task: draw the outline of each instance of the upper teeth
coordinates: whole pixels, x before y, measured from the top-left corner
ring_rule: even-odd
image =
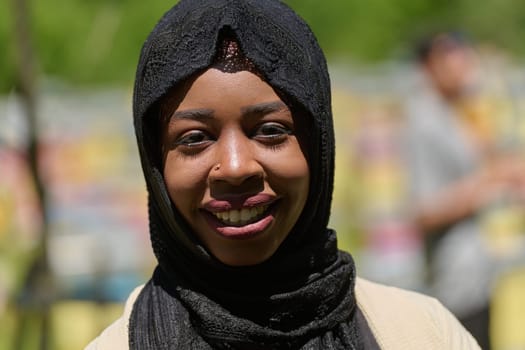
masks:
[[[252,221],[267,210],[268,205],[263,205],[255,207],[247,208],[243,208],[239,210],[231,210],[220,212],[214,212],[213,214],[220,220],[228,224],[239,224],[239,223],[243,224]]]

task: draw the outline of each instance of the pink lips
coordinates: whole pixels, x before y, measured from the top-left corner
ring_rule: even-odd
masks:
[[[271,215],[267,215],[260,220],[256,222],[243,226],[238,227],[234,226],[225,226],[216,219],[212,217],[210,219],[218,223],[218,224],[211,222],[210,225],[221,235],[228,238],[237,239],[247,239],[255,236],[264,231],[274,220],[274,216],[270,214]]]
[[[221,199],[213,199],[205,203],[203,206],[204,209],[211,212],[218,212],[236,209],[238,210],[244,208],[249,207],[253,207],[263,205],[269,205],[277,199],[274,195],[266,194],[261,193],[253,196],[225,196]]]
[[[212,229],[222,236],[234,239],[247,239],[255,236],[264,231],[274,220],[274,210],[270,210],[258,221],[242,226],[228,226],[224,223],[218,220],[212,213],[220,212],[230,210],[239,210],[243,208],[248,208],[263,205],[269,205],[276,201],[276,196],[265,194],[258,194],[250,197],[242,196],[230,196],[211,200],[203,205],[206,220]]]

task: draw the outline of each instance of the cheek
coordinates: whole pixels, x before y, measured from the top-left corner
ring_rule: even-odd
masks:
[[[180,212],[184,214],[188,212],[193,207],[197,205],[202,197],[207,174],[205,170],[205,166],[194,159],[189,158],[185,159],[178,155],[169,152],[166,157],[163,172],[164,177],[169,195],[172,201]]]
[[[290,194],[292,200],[302,209],[303,206],[308,194],[310,174],[307,161],[298,144],[295,145],[279,157],[268,155],[267,159],[273,159],[274,160],[271,165],[271,172],[275,184],[279,187],[277,190]]]
[[[302,211],[308,195],[309,189],[310,175],[308,165],[305,159],[301,158],[296,160],[294,170],[291,174],[291,182],[289,186],[294,193],[297,197],[297,204],[298,210]]]

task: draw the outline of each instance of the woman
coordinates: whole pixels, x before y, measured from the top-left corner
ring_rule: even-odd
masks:
[[[453,349],[477,349],[475,342],[437,302],[416,294],[376,285],[356,278],[354,264],[349,254],[337,250],[335,232],[327,228],[333,182],[334,148],[329,79],[324,56],[308,26],[288,7],[275,0],[183,0],[161,19],[144,45],[137,72],[134,99],[135,128],[149,196],[150,231],[153,248],[159,264],[150,281],[131,294],[123,316],[90,344],[89,349]]]

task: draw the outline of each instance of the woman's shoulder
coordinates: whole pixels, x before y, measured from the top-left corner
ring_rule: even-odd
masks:
[[[480,348],[472,337],[449,311],[442,306],[436,299],[414,292],[370,282],[364,279],[358,278],[356,282],[356,293],[357,303],[367,322],[367,323],[381,349],[456,349],[467,350]]]
[[[84,350],[112,350],[114,349],[125,350],[129,348],[128,339],[128,326],[131,313],[134,303],[144,286],[144,285],[135,288],[129,296],[125,304],[122,316],[115,321],[102,332],[99,336],[89,343]]]

